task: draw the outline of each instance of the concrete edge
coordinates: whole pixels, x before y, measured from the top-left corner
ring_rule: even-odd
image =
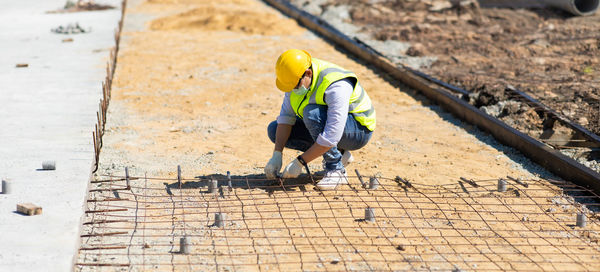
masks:
[[[103,83],[106,87],[101,90],[104,94],[109,93],[105,98],[106,107],[103,107],[101,100],[99,108],[104,110],[101,116],[106,116],[107,109],[110,98],[110,92],[112,89],[112,81],[116,68],[116,66],[119,50],[120,37],[122,33],[123,25],[127,3],[127,0],[121,0],[121,17],[117,25],[115,36],[115,43],[110,52],[112,58],[109,58],[108,63],[106,79]],[[91,164],[83,204],[81,207],[81,215],[79,220],[77,233],[78,233],[75,244],[75,253],[72,257],[71,266],[71,271],[75,271],[76,266],[79,256],[81,243],[82,241],[81,236],[83,232],[83,224],[86,216],[85,212],[89,198],[89,194],[91,183],[93,176],[97,169],[99,161],[99,156],[101,147],[94,145],[94,158]],[[97,128],[103,130],[104,126],[104,120],[98,120],[99,123],[102,122],[102,128]],[[101,135],[98,133],[95,136],[100,139]],[[97,111],[97,116],[99,116],[100,111]]]

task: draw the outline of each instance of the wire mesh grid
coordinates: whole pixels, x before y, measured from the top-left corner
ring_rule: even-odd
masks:
[[[499,188],[498,179],[481,180],[459,179],[455,182],[441,185],[426,185],[400,178],[376,177],[378,185],[371,187],[357,171],[358,176],[348,176],[348,184],[338,186],[335,191],[317,191],[306,176],[292,180],[268,180],[255,176],[204,176],[193,179],[173,179],[107,176],[92,182],[76,271],[94,270],[223,271],[318,270],[322,271],[375,270],[489,270],[596,271],[600,270],[600,227],[598,214],[591,211],[598,207],[598,195],[584,188],[570,184],[539,180],[501,179],[507,183],[506,190]],[[586,222],[576,222],[577,214],[585,215]],[[219,186],[210,188],[211,180],[216,180]]]

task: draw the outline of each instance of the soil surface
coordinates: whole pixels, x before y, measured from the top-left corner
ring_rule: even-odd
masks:
[[[311,5],[310,2],[317,2],[323,12],[331,6],[347,6],[350,16],[347,20],[379,41],[397,41],[411,43],[405,52],[394,53],[413,57],[432,56],[437,60],[426,67],[424,71],[445,81],[475,92],[486,92],[501,96],[508,84],[528,92],[547,105],[600,135],[600,14],[587,17],[575,17],[561,10],[545,8],[517,9],[451,5],[451,1],[435,0],[414,1],[408,0],[385,0],[381,1],[292,1],[302,6]]]
[[[78,259],[78,270],[95,271],[99,264],[125,264],[124,270],[191,270],[246,271],[297,270],[300,265],[307,270],[385,270],[402,269],[449,270],[459,267],[466,269],[526,269],[533,265],[543,270],[593,270],[599,265],[594,254],[577,254],[584,250],[598,250],[598,222],[591,217],[588,233],[571,228],[579,204],[563,197],[561,188],[546,181],[551,175],[510,148],[498,144],[494,139],[429,103],[413,91],[345,54],[260,1],[250,0],[211,1],[175,0],[128,1],[98,171],[91,185],[90,200],[85,218],[83,246]],[[365,176],[381,175],[381,190],[366,191],[355,176],[337,192],[319,192],[304,178],[303,185],[269,190],[264,188],[274,181],[266,181],[262,169],[272,154],[273,146],[266,134],[267,125],[277,117],[283,96],[275,87],[274,64],[279,54],[288,48],[304,48],[319,58],[329,60],[355,72],[372,99],[377,112],[377,128],[369,145],[354,153],[355,162],[347,168],[348,174],[357,169]],[[496,180],[510,176],[526,179],[532,190],[528,198],[513,181],[507,193],[495,194]],[[233,176],[233,189],[220,195],[206,193],[208,179],[217,178],[222,186],[228,170]],[[191,255],[178,254],[179,237],[189,234],[193,246]],[[226,212],[229,216],[224,231],[213,226],[214,212]],[[365,207],[376,207],[380,222],[368,223],[363,220]],[[110,175],[123,176],[125,166],[133,178],[128,189],[123,178],[110,179]],[[299,152],[284,150],[284,164],[293,159]],[[399,186],[395,175],[414,183],[415,187]],[[180,185],[176,182],[177,165],[181,166],[184,183]],[[480,188],[460,181],[460,177],[479,181]],[[309,165],[315,171],[321,170],[321,160],[317,159]]]
[[[554,121],[537,108],[530,107],[505,89],[511,85],[533,97],[562,115],[596,134],[600,132],[600,14],[586,17],[575,17],[561,10],[541,7],[523,8],[506,8],[511,5],[508,1],[462,1],[463,5],[451,4],[458,1],[432,0],[417,1],[407,0],[357,1],[302,0],[292,0],[295,5],[329,22],[350,37],[356,37],[377,50],[393,61],[422,71],[439,79],[472,92],[466,99],[475,106],[513,127],[558,149],[569,148],[561,151],[600,173],[599,152],[588,149],[599,146],[582,143],[583,138],[561,124]],[[499,2],[505,3],[501,8],[493,5]],[[578,146],[583,148],[571,149]]]

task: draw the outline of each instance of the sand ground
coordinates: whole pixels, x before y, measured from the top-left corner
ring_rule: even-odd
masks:
[[[497,270],[597,270],[600,266],[598,259],[597,219],[591,218],[586,232],[573,227],[575,214],[581,207],[562,195],[560,188],[543,180],[552,176],[511,149],[500,145],[491,138],[430,104],[413,91],[346,54],[261,2],[252,0],[204,1],[147,0],[128,3],[100,163],[90,200],[104,200],[90,203],[87,219],[86,234],[120,232],[114,235],[86,237],[82,249],[111,245],[119,248],[80,251],[77,269],[98,268],[81,264],[123,264],[123,270],[328,270],[450,270],[454,268]],[[377,109],[377,129],[367,147],[353,153],[356,160],[347,170],[352,174],[356,168],[365,176],[379,175],[382,186],[377,191],[365,191],[356,177],[350,177],[350,184],[335,192],[318,193],[311,184],[269,187],[262,174],[274,146],[266,135],[266,126],[276,118],[283,95],[275,88],[274,63],[279,54],[288,48],[303,48],[319,58],[331,61],[355,72]],[[522,178],[533,185],[526,190],[511,183],[509,193],[494,193],[496,179],[507,176]],[[220,196],[206,193],[206,184],[211,177],[226,185],[226,171],[231,171],[234,187]],[[179,237],[185,234],[192,238],[192,255],[171,254],[178,250]],[[123,176],[127,166],[131,176],[161,178],[132,180],[128,190],[110,190],[125,187],[123,179],[110,179],[109,175]],[[224,230],[210,226],[215,212],[224,212],[229,215]],[[372,223],[362,221],[365,207],[374,207],[383,220]],[[397,175],[416,185],[406,189],[393,180]],[[178,164],[186,181],[180,188],[175,180]],[[459,183],[460,177],[476,180],[483,188]],[[285,150],[284,164],[299,153]],[[313,170],[320,170],[318,160],[310,164]],[[109,223],[101,220],[126,220]],[[115,266],[101,267],[112,271]]]

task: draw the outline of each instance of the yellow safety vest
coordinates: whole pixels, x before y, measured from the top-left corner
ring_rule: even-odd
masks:
[[[352,72],[344,69],[334,64],[314,58],[312,58],[312,64],[313,76],[311,85],[309,90],[303,97],[291,92],[290,97],[290,103],[295,113],[298,117],[303,118],[303,111],[307,104],[327,105],[324,100],[325,91],[332,83],[349,77],[354,84],[354,88],[349,101],[349,111],[360,124],[366,127],[371,131],[374,131],[376,124],[376,113],[369,97],[366,92],[359,83],[356,75]]]

